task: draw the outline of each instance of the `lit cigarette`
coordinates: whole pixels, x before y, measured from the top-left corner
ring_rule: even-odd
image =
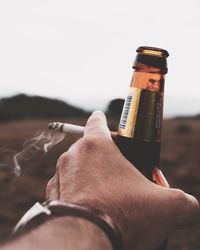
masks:
[[[72,133],[77,134],[81,136],[83,136],[85,127],[77,125],[67,123],[55,122],[51,122],[53,123],[49,123],[48,127],[50,130],[54,130],[54,131],[72,134]],[[114,138],[117,136],[117,132],[111,131],[111,135],[113,139]]]

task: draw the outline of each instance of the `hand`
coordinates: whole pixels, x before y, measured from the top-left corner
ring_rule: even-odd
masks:
[[[82,204],[88,207],[95,208],[109,215],[117,225],[123,237],[125,249],[154,249],[167,239],[173,230],[189,225],[196,218],[199,211],[199,205],[196,199],[180,190],[160,187],[151,182],[147,179],[128,161],[122,155],[112,140],[106,121],[105,116],[98,111],[93,113],[86,124],[84,136],[74,144],[58,160],[55,176],[50,181],[47,186],[47,198]]]

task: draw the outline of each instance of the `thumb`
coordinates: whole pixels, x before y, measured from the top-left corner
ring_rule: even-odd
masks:
[[[105,137],[111,139],[110,131],[109,130],[107,126],[107,121],[105,115],[100,111],[95,111],[89,118],[86,124],[84,132],[84,136],[89,135],[94,136],[98,136]]]

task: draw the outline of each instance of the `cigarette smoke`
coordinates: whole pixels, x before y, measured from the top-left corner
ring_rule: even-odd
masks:
[[[22,150],[18,152],[4,148],[0,148],[0,160],[1,158],[0,167],[0,171],[2,171],[13,172],[15,176],[20,176],[22,170],[21,166],[21,162],[25,160],[30,160],[37,156],[38,153],[41,152],[46,153],[51,149],[57,144],[63,140],[65,136],[63,133],[53,131],[45,130],[41,132],[36,134],[33,138],[29,139],[24,142]]]

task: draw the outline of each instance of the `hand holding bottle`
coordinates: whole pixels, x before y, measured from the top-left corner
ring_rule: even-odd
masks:
[[[127,250],[132,249],[149,250],[154,249],[167,239],[174,230],[186,226],[196,219],[199,209],[199,205],[196,199],[180,190],[174,189],[164,188],[154,184],[147,179],[122,155],[111,138],[109,130],[107,126],[105,116],[100,112],[95,112],[88,120],[85,130],[84,137],[71,146],[69,150],[60,157],[58,161],[55,175],[49,183],[47,187],[47,198],[82,204],[88,207],[95,208],[109,215],[117,225],[123,237],[125,248]]]

